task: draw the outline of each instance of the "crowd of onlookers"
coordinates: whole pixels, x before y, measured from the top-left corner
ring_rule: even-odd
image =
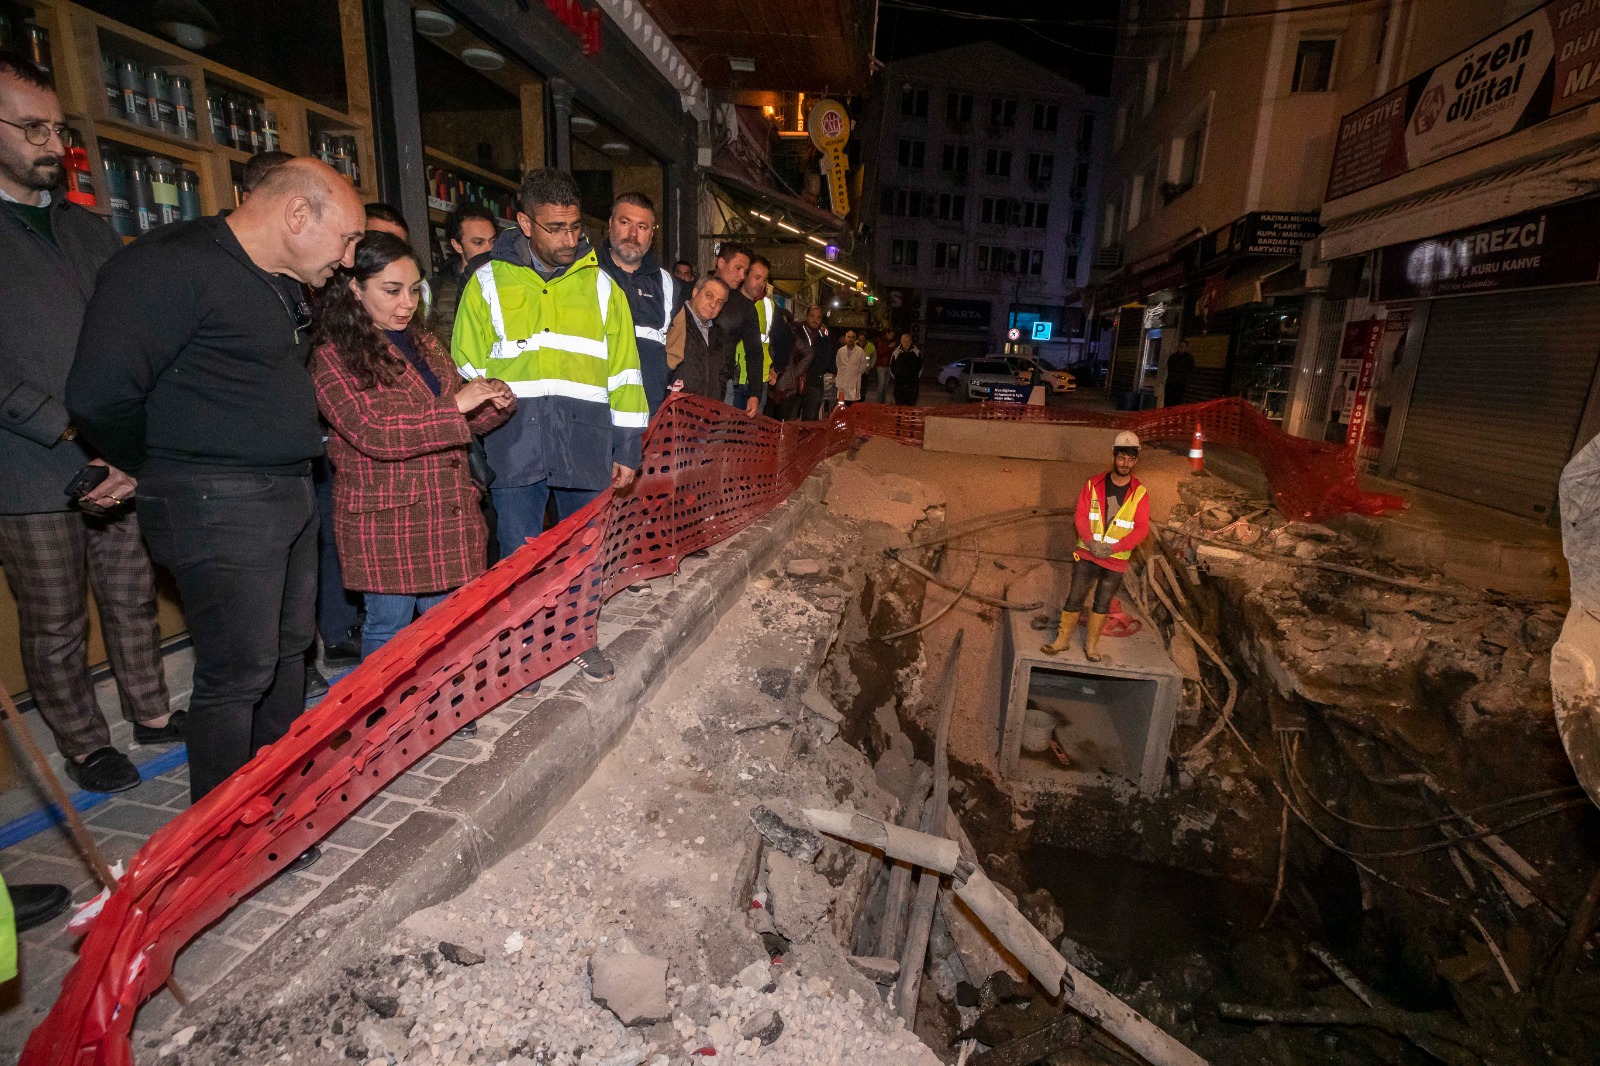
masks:
[[[578,186],[569,174],[542,168],[525,176],[514,229],[472,204],[448,218],[449,262],[428,276],[402,214],[386,204],[362,204],[350,182],[317,160],[263,152],[245,165],[240,206],[220,215],[169,225],[125,247],[101,216],[61,196],[64,114],[47,78],[22,55],[0,52],[0,276],[12,313],[0,317],[0,562],[17,603],[27,684],[74,783],[90,792],[117,792],[139,784],[138,770],[112,743],[88,673],[88,593],[92,588],[122,709],[139,744],[187,743],[192,798],[199,799],[286,730],[327,681],[319,669],[354,665],[455,589],[607,489],[628,492],[641,465],[642,439],[652,417],[674,391],[695,394],[778,419],[810,419],[862,399],[915,403],[922,359],[910,337],[829,330],[820,306],[793,313],[771,284],[772,263],[749,247],[723,242],[709,270],[657,260],[655,205],[638,192],[618,196],[596,245],[584,230]],[[160,656],[154,562],[175,579],[196,660],[188,709],[171,711]],[[577,657],[586,677],[605,682],[614,671],[601,648]]]

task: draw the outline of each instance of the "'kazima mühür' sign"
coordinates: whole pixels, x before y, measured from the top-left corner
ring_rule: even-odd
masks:
[[[1326,196],[1330,201],[1383,182],[1418,167],[1521,130],[1553,116],[1600,99],[1600,0],[1554,0],[1341,119]]]

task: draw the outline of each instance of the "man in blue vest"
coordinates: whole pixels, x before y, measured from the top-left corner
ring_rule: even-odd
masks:
[[[630,192],[619,195],[613,204],[608,225],[608,235],[596,253],[601,267],[626,294],[631,310],[649,414],[653,416],[666,397],[669,376],[665,342],[672,321],[687,295],[687,288],[664,269],[651,247],[658,222],[652,200],[642,193]]]

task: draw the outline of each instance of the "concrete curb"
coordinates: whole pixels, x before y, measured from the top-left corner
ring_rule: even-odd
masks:
[[[222,998],[278,996],[368,955],[410,914],[458,895],[483,871],[531,840],[572,797],[630,728],[638,709],[742,596],[747,579],[770,565],[827,490],[828,470],[820,466],[783,504],[713,550],[712,558],[675,580],[676,587],[652,603],[646,617],[604,645],[617,670],[613,681],[598,686],[576,674],[548,697],[514,698],[491,714],[519,716],[491,745],[487,756],[462,767],[428,800],[329,882],[311,902],[198,1000],[207,1007]],[[306,945],[320,940],[322,945],[308,961]]]

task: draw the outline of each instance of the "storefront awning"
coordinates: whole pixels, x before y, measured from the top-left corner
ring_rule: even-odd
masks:
[[[776,266],[781,265],[775,247],[790,246],[798,271],[776,273],[780,277],[826,277],[835,284],[851,287],[868,278],[868,268],[845,250],[850,239],[846,222],[827,212],[714,167],[703,172],[729,212],[724,218],[723,233],[703,235],[710,238],[729,237],[763,246]],[[833,260],[826,257],[830,245],[837,252]]]
[[[1325,230],[1320,238],[1320,259],[1330,261],[1375,250],[1383,246],[1424,239],[1600,191],[1600,138],[1591,138],[1587,143],[1562,153],[1339,218],[1324,217]]]
[[[800,231],[799,236],[811,234],[821,236],[843,234],[847,228],[846,221],[826,211],[772,189],[758,185],[720,168],[707,168],[704,172],[707,178],[747,206],[758,208],[765,214],[788,221]]]

